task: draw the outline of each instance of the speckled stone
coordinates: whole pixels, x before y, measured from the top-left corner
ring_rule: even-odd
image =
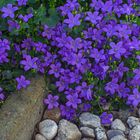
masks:
[[[58,128],[57,124],[52,120],[48,119],[46,120],[45,120],[39,123],[39,130],[42,135],[48,140],[51,140],[56,136]]]
[[[85,127],[81,127],[80,130],[82,134],[84,137],[88,137],[95,138],[94,130],[91,128]]]
[[[39,134],[38,133],[35,137],[35,140],[47,140],[45,137]]]
[[[116,119],[112,122],[111,127],[111,129],[117,130],[121,130],[121,131],[125,132],[126,128],[122,121],[120,119]]]
[[[76,125],[66,120],[62,119],[63,120],[60,120],[59,124],[57,138],[56,136],[55,140],[81,140],[81,135],[82,137],[81,133]]]
[[[79,118],[81,126],[85,126],[88,127],[93,128],[93,129],[101,126],[101,122],[99,116],[93,114],[88,112],[84,112],[86,113],[82,113]]]
[[[139,119],[133,116],[130,116],[129,118],[128,116],[127,123],[131,129],[137,125],[140,124],[140,123]]]

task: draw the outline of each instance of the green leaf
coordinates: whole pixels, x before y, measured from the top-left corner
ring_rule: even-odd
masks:
[[[140,25],[140,17],[138,17],[136,21],[137,24]]]
[[[43,25],[47,24],[49,27],[53,27],[57,25],[56,24],[59,22],[59,18],[60,19],[57,12],[55,8],[51,8],[48,10],[49,16],[48,18],[45,18],[41,20],[41,24]]]
[[[36,3],[36,0],[28,0],[28,2],[32,4]]]
[[[29,28],[29,24],[28,23],[24,23],[24,22],[20,25],[21,29],[25,29]]]
[[[136,51],[136,54],[139,55],[140,55],[140,51]]]
[[[2,19],[1,17],[0,22],[0,30],[3,31],[7,30],[8,29],[7,24],[7,23],[6,19]]]
[[[12,73],[10,70],[6,70],[2,72],[2,75],[4,79],[12,79],[13,78]]]
[[[21,75],[21,73],[22,75],[24,71],[19,69],[15,69],[12,73],[13,77],[17,77]]]
[[[108,14],[109,15],[105,16],[104,20],[117,20],[115,14],[110,15]]]
[[[46,18],[46,9],[42,4],[35,12],[35,17],[34,21],[35,23],[39,23],[41,21]]]
[[[0,0],[0,8],[4,7],[5,6],[10,3],[11,4],[13,4],[17,1],[15,0]]]

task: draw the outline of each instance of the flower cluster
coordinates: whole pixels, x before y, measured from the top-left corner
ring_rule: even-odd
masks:
[[[8,62],[9,61],[8,56],[8,52],[10,49],[10,42],[6,39],[2,39],[4,40],[0,39],[0,64],[5,63],[3,62]]]
[[[28,9],[23,15],[19,11],[22,6],[28,5],[28,0],[17,0],[18,6],[9,4],[1,10],[3,18],[7,20],[9,27],[8,31],[10,36],[12,35],[12,43],[10,44],[3,33],[0,42],[0,64],[7,63],[8,61],[8,55],[7,51],[13,50],[13,55],[9,56],[11,60],[17,68],[24,69],[24,73],[33,72],[38,72],[43,74],[47,73],[47,77],[50,77],[50,86],[49,87],[52,93],[43,101],[48,106],[48,110],[59,106],[61,111],[62,115],[68,119],[71,119],[77,115],[82,111],[92,110],[101,113],[103,109],[99,110],[108,102],[116,101],[124,102],[135,107],[140,103],[140,95],[139,91],[140,81],[140,35],[139,37],[140,29],[138,21],[139,11],[137,7],[139,7],[139,2],[137,1],[129,0],[125,2],[122,0],[108,0],[104,2],[103,0],[93,0],[84,7],[82,1],[78,3],[78,0],[68,0],[64,5],[57,8],[57,9],[61,16],[59,22],[53,27],[47,24],[43,25],[36,21],[39,17],[36,18],[37,14],[32,9]],[[17,85],[17,89],[24,88],[30,84],[30,81],[26,80],[23,74],[16,76]],[[104,112],[101,117],[106,117],[108,121],[102,123],[110,123],[113,116]]]
[[[3,90],[0,86],[0,102],[4,100],[5,98],[5,96],[3,92]]]

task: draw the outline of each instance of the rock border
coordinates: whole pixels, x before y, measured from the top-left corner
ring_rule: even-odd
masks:
[[[37,77],[31,79],[31,85],[25,89],[22,90],[18,92],[16,92],[10,96],[9,96],[0,110],[0,140],[31,140],[34,129],[35,124],[40,121],[44,108],[43,102],[42,101],[45,96],[46,94],[44,90],[46,84],[43,76],[39,75],[35,76]]]
[[[96,115],[89,112],[84,112],[80,115],[78,119],[79,121],[78,125],[64,119],[61,119],[59,110],[57,107],[56,109],[48,110],[46,108],[46,110],[44,114],[43,119],[39,124],[39,126],[44,126],[40,128],[34,139],[35,140],[140,140],[140,118],[139,114],[140,110],[137,110],[137,116],[130,114],[129,113],[126,119],[122,118],[122,112],[120,111],[121,114],[120,117],[114,115],[114,118],[111,124],[107,126],[102,126],[100,117]],[[45,122],[50,122],[48,123],[53,125],[49,125]],[[55,132],[54,130],[55,127]]]

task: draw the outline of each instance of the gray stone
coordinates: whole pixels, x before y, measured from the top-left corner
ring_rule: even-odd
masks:
[[[111,129],[125,131],[126,129],[126,128],[122,121],[120,119],[116,119],[112,122],[111,127]]]
[[[46,85],[45,82],[45,81],[43,76],[36,76],[36,77],[31,79],[31,84],[25,89],[18,91],[15,93],[9,96],[0,110],[0,140],[31,140],[32,135],[36,124],[41,119],[44,108],[42,101],[44,98],[46,94],[44,90]]]
[[[133,116],[130,116],[129,118],[128,116],[127,123],[128,124],[130,128],[132,128],[138,124],[140,124],[139,119]]]
[[[43,136],[39,134],[38,133],[35,137],[35,140],[45,140],[47,139]]]
[[[120,135],[118,135],[112,138],[110,139],[113,140],[127,140],[124,136]]]
[[[48,119],[46,120],[45,120],[39,123],[39,130],[42,135],[48,140],[51,140],[56,136],[58,128],[57,124],[52,120]]]
[[[125,132],[123,133],[126,135],[128,135],[130,131],[130,128],[126,128]]]
[[[83,136],[88,137],[95,138],[94,130],[91,128],[85,127],[81,127],[80,130]]]
[[[80,122],[81,125],[84,126],[91,127],[92,128],[96,128],[101,126],[101,122],[99,117],[93,114],[86,112],[84,113],[82,113],[79,118]]]
[[[123,132],[124,131],[118,130],[109,130],[107,131],[107,135],[109,139],[109,140],[114,137],[120,135],[125,136]]]
[[[104,128],[100,127],[99,127],[95,129],[96,139],[99,140],[107,140],[107,138]]]
[[[131,113],[129,109],[123,110],[120,109],[118,113],[118,117],[116,117],[125,122],[126,122],[129,116],[131,116],[132,111]]]
[[[94,140],[94,138],[83,138],[80,140]]]
[[[129,136],[129,140],[140,140],[140,125],[136,125],[131,131],[130,129]]]
[[[62,119],[61,121],[60,119],[58,130],[58,134],[55,140],[81,140],[81,133],[76,125],[66,120]]]

